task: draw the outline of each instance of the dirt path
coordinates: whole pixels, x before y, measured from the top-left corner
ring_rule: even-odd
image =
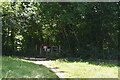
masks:
[[[50,61],[33,61],[27,60],[28,62],[32,62],[36,64],[41,64],[48,68],[56,74],[60,79],[61,80],[68,80],[64,78],[68,78],[63,75],[65,74],[57,70],[57,68],[53,67],[48,64]]]

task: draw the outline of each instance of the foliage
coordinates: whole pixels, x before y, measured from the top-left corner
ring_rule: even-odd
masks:
[[[41,56],[43,55],[39,55],[40,51],[40,46],[47,45],[51,46],[52,45],[60,45],[62,46],[62,50],[59,54],[60,57],[69,57],[94,58],[113,59],[117,59],[117,56],[120,55],[119,50],[120,46],[119,33],[120,33],[119,28],[119,3],[97,3],[99,2],[91,3],[86,3],[88,2],[82,3],[56,3],[58,2],[54,3],[28,2],[13,2],[9,3],[2,3],[2,11],[3,35],[2,34],[3,40],[3,55],[9,55],[30,56]],[[17,37],[20,36],[22,37]]]

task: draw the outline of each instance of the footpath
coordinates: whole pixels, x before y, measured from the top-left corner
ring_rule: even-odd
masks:
[[[64,78],[68,78],[64,76],[64,73],[60,72],[57,68],[53,67],[48,64],[50,61],[36,61],[32,60],[28,60],[26,61],[31,62],[35,64],[39,64],[44,66],[48,68],[56,74],[60,79],[61,80],[68,80],[66,79]]]

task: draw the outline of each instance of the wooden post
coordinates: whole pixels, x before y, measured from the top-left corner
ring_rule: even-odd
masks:
[[[53,50],[53,46],[51,46],[51,54]]]
[[[41,46],[40,48],[40,56],[41,54]]]
[[[36,49],[37,52],[37,43],[35,47]]]
[[[61,51],[61,46],[59,44],[59,54]]]

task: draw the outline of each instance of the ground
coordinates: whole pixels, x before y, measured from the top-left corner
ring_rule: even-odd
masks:
[[[69,78],[118,78],[118,67],[117,63],[106,63],[102,62],[90,61],[83,61],[77,60],[77,62],[74,58],[70,61],[67,60],[69,59],[62,59],[52,60],[49,64],[54,67],[58,68],[59,71],[64,72],[64,75]]]
[[[17,58],[7,57],[2,57],[2,77],[7,78],[58,78],[55,73],[54,73],[50,70],[44,66],[43,65],[39,65],[29,62],[27,62],[23,60]]]
[[[119,67],[117,63],[108,63],[104,62],[90,61],[85,61],[78,58],[77,59],[73,58],[70,59],[64,58],[63,59],[49,60],[48,59],[47,64],[51,66],[60,72],[63,73],[66,78],[118,78],[118,69]],[[43,63],[47,61],[38,61],[38,58],[37,61],[36,61],[29,62],[25,60],[16,58],[8,57],[3,57],[2,62],[3,66],[2,64],[2,73],[4,78],[8,77],[9,78],[58,78],[55,73],[54,73],[49,69],[45,67],[46,63]],[[44,66],[40,64],[45,64]],[[33,58],[31,59],[33,60]],[[32,63],[33,62],[34,62],[34,63]],[[35,64],[34,64],[35,63],[37,63]]]

